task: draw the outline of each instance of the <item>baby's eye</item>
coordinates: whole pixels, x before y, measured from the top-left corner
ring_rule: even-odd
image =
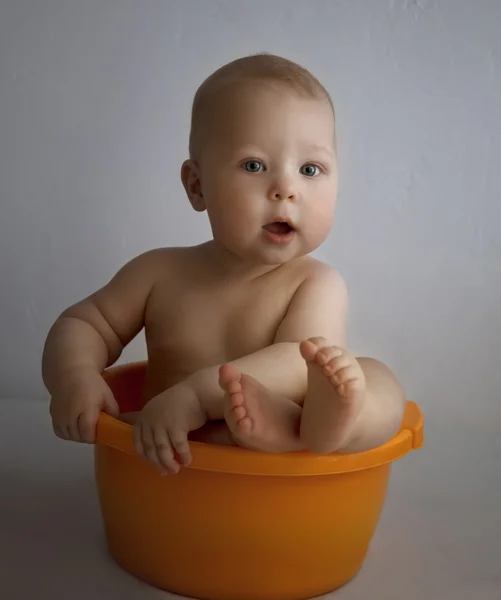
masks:
[[[264,169],[264,165],[259,161],[255,160],[251,160],[244,163],[243,166],[245,170],[252,173],[256,173],[259,172]]]
[[[314,164],[304,164],[300,169],[300,173],[308,177],[313,177],[319,174],[320,170],[318,166]]]

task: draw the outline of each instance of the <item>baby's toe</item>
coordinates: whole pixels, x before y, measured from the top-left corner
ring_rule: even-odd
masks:
[[[310,338],[302,341],[299,346],[300,352],[304,360],[310,363],[314,361],[317,353],[318,349],[317,345],[312,342]]]
[[[331,353],[331,358],[321,366],[325,375],[330,376],[347,367],[351,366],[354,362],[350,354],[343,350],[339,348],[337,350]]]
[[[219,369],[219,383],[221,387],[229,393],[233,393],[241,389],[240,382],[241,374],[237,368],[231,363],[227,363],[222,365]]]
[[[247,416],[247,412],[245,408],[242,406],[238,406],[233,408],[233,414],[236,420],[238,421],[243,419]]]
[[[321,367],[337,359],[342,357],[344,353],[343,349],[337,346],[326,346],[319,350],[316,356],[316,361]]]
[[[343,384],[345,388],[345,390],[347,394],[351,394],[357,392],[363,391],[363,390],[365,386],[364,382],[361,378],[357,377],[354,377],[356,378],[347,381]]]
[[[319,336],[315,336],[317,337],[312,337],[308,338],[308,341],[315,345],[319,349],[328,346],[328,342],[326,338]]]
[[[252,419],[247,416],[239,420],[237,424],[242,433],[248,435],[252,433],[253,424]]]
[[[317,355],[318,351],[328,346],[328,341],[323,337],[313,337],[303,340],[300,344],[300,350],[302,355],[305,360],[309,361],[313,361]]]
[[[364,387],[362,380],[359,378],[353,378],[355,379],[350,379],[341,384],[337,385],[336,388],[337,393],[340,398],[344,398],[348,400],[353,397],[358,393],[363,391]]]
[[[229,396],[230,403],[233,408],[242,407],[244,403],[244,397],[242,393],[234,393]]]
[[[353,365],[349,365],[340,369],[339,369],[332,375],[332,379],[339,385],[343,384],[358,377],[358,371]]]

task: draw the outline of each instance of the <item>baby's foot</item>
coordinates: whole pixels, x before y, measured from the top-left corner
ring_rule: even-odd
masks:
[[[219,376],[219,382],[222,389],[226,392],[225,399],[225,419],[234,440],[240,446],[259,451],[277,453],[287,452],[300,450],[299,427],[301,412],[301,408],[291,400],[270,391],[252,377],[241,373],[233,364],[225,364],[220,367]]]
[[[342,449],[350,440],[354,424],[364,402],[366,386],[364,373],[356,359],[348,351],[336,346],[328,346],[325,338],[311,338],[300,343],[300,351],[308,366],[308,391],[304,402],[301,422],[300,433],[303,443],[310,451],[326,454]]]

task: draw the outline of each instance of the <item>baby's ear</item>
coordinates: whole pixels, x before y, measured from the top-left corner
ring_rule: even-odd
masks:
[[[182,164],[181,175],[181,179],[192,207],[198,212],[202,212],[206,210],[206,207],[202,192],[198,166],[193,160],[187,160]]]

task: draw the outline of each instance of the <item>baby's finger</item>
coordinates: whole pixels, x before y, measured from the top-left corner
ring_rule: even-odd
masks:
[[[61,429],[67,441],[72,441],[71,432],[70,427],[67,425],[63,425],[62,424]]]
[[[117,417],[120,415],[120,409],[118,404],[111,390],[109,388],[104,396],[103,403],[103,408],[106,412],[112,416]]]
[[[152,428],[148,425],[142,424],[141,430],[142,436],[142,443],[144,450],[145,456],[160,472],[166,472],[162,464],[158,455],[155,441]]]
[[[96,413],[89,411],[87,413],[83,413],[78,417],[77,424],[81,441],[90,444],[94,443],[95,439],[96,419]]]
[[[170,473],[174,474],[178,472],[180,467],[174,456],[173,450],[165,428],[161,426],[157,426],[153,432],[154,439],[158,455],[164,471],[166,470]]]
[[[137,422],[133,428],[133,442],[136,453],[141,457],[146,458],[146,457],[142,441],[142,432],[141,430],[142,426],[140,422]]]
[[[70,421],[67,426],[68,439],[72,441],[79,442],[81,441],[81,438],[78,426],[79,415],[71,417]]]
[[[53,429],[56,436],[60,438],[60,439],[67,440],[67,437],[63,430],[60,426],[53,425]]]
[[[180,430],[170,435],[172,445],[177,453],[180,457],[183,464],[188,466],[191,462],[191,453],[189,444],[188,439],[188,435],[185,431]]]

